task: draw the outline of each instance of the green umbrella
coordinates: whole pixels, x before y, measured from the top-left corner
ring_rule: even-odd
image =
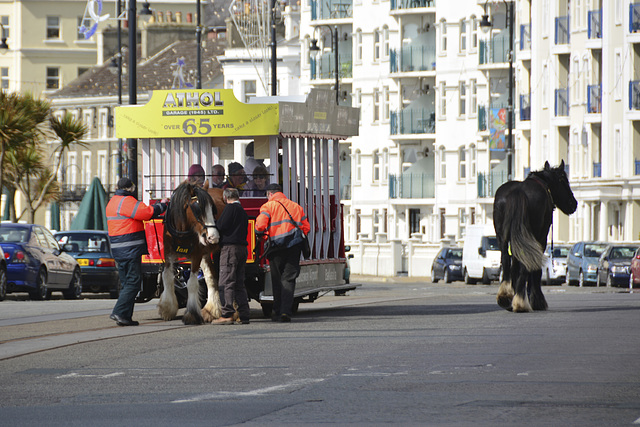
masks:
[[[53,201],[50,205],[51,220],[50,223],[50,229],[59,231],[60,229],[60,207],[59,203]]]
[[[86,229],[95,230],[107,230],[106,207],[108,201],[106,192],[99,179],[95,177],[84,196],[77,213],[70,226],[70,230],[82,230]]]

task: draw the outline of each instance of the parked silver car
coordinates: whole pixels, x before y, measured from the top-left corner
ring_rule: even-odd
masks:
[[[567,257],[571,248],[571,245],[554,245],[553,248],[549,244],[545,251],[545,264],[542,270],[542,283],[548,285],[556,285],[564,283],[566,279],[567,263]]]

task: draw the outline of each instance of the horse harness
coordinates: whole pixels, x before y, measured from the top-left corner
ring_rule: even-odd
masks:
[[[532,175],[528,178],[530,178],[535,182],[539,184],[544,190],[547,195],[547,197],[551,204],[553,210],[557,209],[554,201],[550,190],[549,187],[546,182],[535,175]]]

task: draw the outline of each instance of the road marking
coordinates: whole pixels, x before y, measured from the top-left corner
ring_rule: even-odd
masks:
[[[639,418],[633,422],[633,424],[640,425],[640,418]]]
[[[86,374],[72,373],[56,376],[56,379],[77,378],[95,378],[104,379],[124,375],[124,373],[122,372],[113,372],[115,373],[99,375],[93,374]]]
[[[200,395],[185,399],[174,400],[170,403],[187,403],[208,400],[229,398],[238,397],[254,397],[285,390],[294,388],[298,388],[310,384],[318,383],[324,381],[324,379],[301,379],[288,383],[249,391],[243,392],[235,392],[221,391],[208,394]]]

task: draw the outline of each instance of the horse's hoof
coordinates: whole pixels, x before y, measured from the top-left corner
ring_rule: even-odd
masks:
[[[513,299],[512,303],[513,311],[516,312],[522,313],[523,312],[531,312],[533,311],[529,302],[528,299],[520,297],[520,296],[516,294]]]
[[[205,323],[211,323],[215,318],[211,312],[203,308],[201,311],[201,314]]]
[[[187,311],[183,316],[182,320],[185,325],[200,325],[204,323],[204,319],[202,317],[199,313],[191,313]]]
[[[511,298],[504,296],[498,296],[497,298],[497,302],[500,307],[509,311],[513,310],[512,309],[512,302]]]

